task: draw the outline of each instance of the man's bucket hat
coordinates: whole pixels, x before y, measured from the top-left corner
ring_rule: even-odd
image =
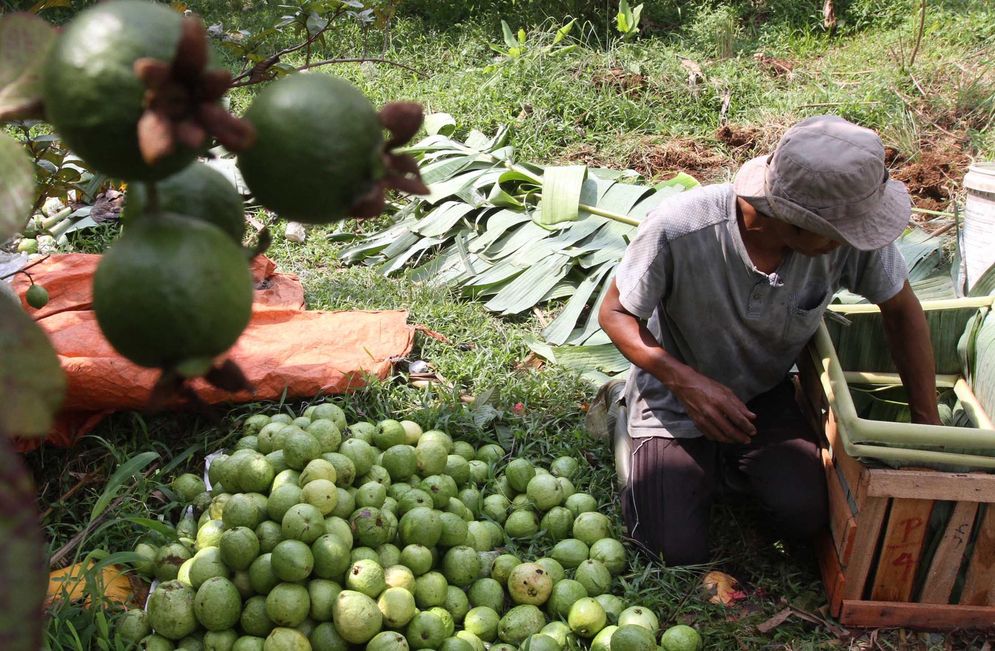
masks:
[[[836,116],[817,116],[801,121],[786,132],[771,155],[752,159],[742,166],[734,180],[734,191],[761,213],[834,240],[844,242],[860,250],[874,250],[894,242],[909,222],[911,203],[905,184],[890,179],[884,161],[884,149],[880,139],[874,131],[856,125]]]

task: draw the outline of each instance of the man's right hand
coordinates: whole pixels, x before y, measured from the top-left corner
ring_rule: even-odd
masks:
[[[685,405],[688,415],[705,437],[716,442],[736,444],[748,444],[757,431],[752,422],[757,416],[727,387],[686,366],[668,385],[676,397]]]

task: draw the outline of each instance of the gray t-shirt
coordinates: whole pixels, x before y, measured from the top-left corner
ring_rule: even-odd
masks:
[[[790,251],[773,274],[762,273],[753,265],[742,240],[737,221],[736,196],[730,183],[696,188],[666,200],[643,221],[617,269],[615,278],[622,307],[646,322],[650,332],[666,351],[687,365],[730,388],[744,403],[779,384],[790,370],[804,345],[812,337],[833,294],[842,287],[879,304],[899,293],[907,277],[906,263],[894,244],[869,253],[844,245],[829,254],[813,257]],[[637,437],[656,436],[681,438],[701,436],[682,404],[658,379],[633,365],[625,388],[630,436]]]

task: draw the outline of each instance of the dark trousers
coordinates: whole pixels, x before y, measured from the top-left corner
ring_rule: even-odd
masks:
[[[758,500],[768,518],[772,535],[785,539],[808,539],[826,525],[828,508],[825,482],[816,435],[795,402],[793,384],[786,382],[749,402],[748,406],[757,416],[755,423],[757,434],[747,446],[717,443],[703,437],[691,439],[632,438],[629,482],[622,492],[622,510],[630,534],[671,566],[709,562],[709,514],[714,494],[720,481],[740,480],[743,488]]]

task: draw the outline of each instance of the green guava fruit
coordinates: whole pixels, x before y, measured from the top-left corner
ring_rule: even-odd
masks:
[[[431,570],[433,563],[433,557],[431,549],[423,545],[418,545],[410,544],[401,549],[401,564],[409,568],[416,577],[424,574]]]
[[[460,456],[469,462],[476,459],[476,453],[474,447],[470,443],[461,440],[453,441],[453,446],[452,453]]]
[[[523,563],[518,557],[511,554],[501,554],[495,558],[494,562],[491,569],[490,577],[502,585],[506,585],[509,577],[513,569]]]
[[[588,559],[589,555],[589,549],[587,545],[581,541],[574,538],[569,538],[556,543],[550,552],[550,556],[564,567],[568,569],[574,569],[579,566],[581,562]]]
[[[597,500],[588,493],[579,492],[581,493],[575,493],[566,498],[564,505],[573,513],[575,518],[582,513],[589,512],[596,512],[598,508]]]
[[[447,456],[446,467],[444,473],[452,478],[458,486],[465,486],[469,481],[471,476],[468,460],[461,456],[455,454],[451,454]]]
[[[386,419],[377,423],[376,429],[373,435],[373,442],[376,447],[385,450],[396,445],[401,445],[406,443],[406,432],[400,422],[392,419]]]
[[[490,477],[490,467],[487,462],[477,459],[473,459],[469,461],[470,475],[470,479],[472,483],[478,486],[482,486],[485,485]]]
[[[606,593],[595,596],[595,598],[602,606],[606,612],[607,620],[610,624],[616,624],[621,613],[625,608],[625,603],[621,598],[615,595]]]
[[[453,513],[446,512],[439,515],[442,531],[438,544],[440,547],[453,547],[464,545],[467,539],[468,529],[467,522],[461,517]]]
[[[444,575],[438,572],[431,571],[416,577],[414,594],[418,607],[424,609],[436,606],[442,606],[446,600],[448,584]]]
[[[582,562],[575,570],[574,578],[584,586],[590,596],[594,597],[608,592],[611,588],[612,576],[607,567],[599,561],[589,559]]]
[[[336,474],[335,482],[338,487],[343,488],[347,488],[351,486],[355,479],[356,475],[356,468],[352,459],[339,452],[322,453],[321,458],[329,462],[335,468]]]
[[[115,629],[117,634],[123,641],[127,642],[136,643],[151,633],[151,626],[149,622],[149,617],[146,611],[139,609],[131,609],[126,612],[119,618],[116,621]]]
[[[354,468],[355,476],[362,476],[366,474],[375,463],[377,454],[376,449],[367,442],[357,438],[353,438],[343,441],[339,448],[339,453],[346,456],[353,462]]]
[[[617,575],[624,571],[626,564],[626,554],[625,549],[621,542],[612,538],[603,538],[596,541],[590,546],[589,555],[591,559],[601,561],[613,575]]]
[[[118,353],[140,366],[177,369],[185,374],[200,375],[209,370],[212,359],[228,350],[236,341],[249,321],[253,297],[252,277],[243,251],[222,231],[213,225],[181,216],[166,213],[132,224],[110,250],[103,254],[93,278],[93,309],[102,332]],[[147,4],[121,0],[120,4]]]
[[[288,539],[280,542],[276,545],[271,553],[271,565],[274,575],[282,581],[291,582],[299,582],[309,577],[314,567],[315,560],[311,548],[304,542],[294,539]]]
[[[465,617],[470,608],[468,597],[464,589],[450,584],[447,588],[447,593],[443,608],[448,611],[456,623],[461,623]]]
[[[292,74],[269,84],[255,97],[244,116],[256,129],[256,144],[238,155],[238,165],[247,185],[260,203],[284,218],[306,223],[325,223],[348,217],[353,203],[373,189],[376,182],[384,175],[383,152],[383,127],[374,108],[360,90],[345,80],[324,74]]]
[[[541,633],[537,633],[528,637],[519,647],[520,651],[561,651],[561,647],[554,638]]]
[[[611,639],[615,631],[617,631],[619,627],[616,625],[607,625],[595,635],[590,644],[590,651],[611,651]]]
[[[439,651],[473,651],[474,647],[468,642],[458,637],[450,636],[443,640],[443,641],[439,648]]]
[[[654,612],[647,608],[638,605],[627,608],[620,613],[618,617],[618,626],[633,625],[638,625],[643,627],[655,634],[659,627],[659,620],[657,616]]]
[[[603,514],[598,512],[585,512],[578,515],[573,522],[572,532],[572,536],[590,546],[599,540],[611,537],[611,522],[609,518]]]
[[[508,577],[507,586],[508,592],[513,601],[519,604],[543,605],[549,599],[553,586],[552,578],[548,574],[540,565],[533,563],[523,563],[513,568]]]
[[[488,607],[498,612],[503,612],[504,608],[505,594],[503,586],[495,580],[491,578],[480,578],[469,587],[468,596],[471,605],[475,607],[484,606]]]
[[[372,507],[364,507],[354,511],[350,519],[350,526],[356,539],[361,546],[376,547],[385,543],[392,538],[390,528],[386,516],[380,509]]]
[[[618,628],[611,637],[610,642],[610,651],[656,651],[657,647],[654,634],[649,631],[644,627],[635,625],[623,625]]]
[[[334,403],[327,402],[315,406],[311,416],[312,420],[326,419],[330,420],[338,427],[340,431],[344,431],[347,426],[347,421],[344,410]]]
[[[416,447],[416,465],[418,473],[423,476],[437,475],[445,472],[448,456],[448,452],[445,445],[436,441],[424,441],[424,434],[422,439]]]
[[[213,577],[206,580],[197,590],[194,601],[194,610],[196,618],[204,628],[210,631],[222,631],[233,627],[240,617],[242,606],[241,597],[236,587],[228,579],[221,577]]]
[[[265,637],[271,632],[275,625],[266,613],[266,597],[263,595],[256,595],[248,598],[243,605],[239,621],[242,630],[249,635],[261,637]]]
[[[480,561],[476,550],[467,546],[455,546],[446,551],[442,561],[442,572],[448,583],[463,588],[468,588],[477,578],[480,571]]]
[[[437,649],[446,637],[446,631],[444,622],[435,612],[423,611],[415,614],[406,627],[405,636],[411,649]]]
[[[133,0],[119,0],[95,5],[81,12],[65,27],[46,57],[41,75],[41,89],[47,119],[56,129],[69,148],[86,161],[90,168],[113,177],[130,180],[158,180],[175,173],[193,161],[199,153],[179,143],[175,151],[151,166],[142,158],[138,142],[138,123],[145,109],[146,87],[132,68],[137,59],[148,58],[168,63],[174,60],[180,40],[182,15],[166,6]]]
[[[513,539],[521,539],[533,537],[539,530],[539,520],[534,512],[527,510],[517,510],[510,513],[504,523],[504,529],[508,536]]]
[[[561,648],[566,648],[574,639],[572,632],[567,624],[563,621],[556,620],[548,623],[540,630],[541,634],[546,635],[552,638],[559,644]]]
[[[356,507],[362,507],[369,506],[377,508],[381,508],[387,497],[387,489],[384,485],[374,481],[370,481],[361,485],[357,491],[355,497]]]
[[[250,585],[257,594],[266,595],[280,582],[273,572],[271,564],[271,553],[266,553],[261,555],[250,565],[249,570]]]
[[[374,600],[365,594],[351,590],[344,590],[337,596],[333,609],[333,619],[336,629],[343,639],[353,644],[363,644],[370,640],[380,631],[383,621],[382,613]]]
[[[302,495],[304,502],[313,505],[325,516],[332,514],[337,506],[339,493],[337,488],[333,482],[325,479],[313,479],[303,486]]]
[[[585,638],[593,638],[607,623],[606,613],[600,604],[594,598],[586,597],[578,600],[571,606],[568,616],[568,623],[572,631],[580,637]]]
[[[222,533],[219,543],[220,557],[226,566],[234,570],[244,570],[248,568],[258,555],[260,550],[260,544],[258,538],[252,529],[245,527],[235,527]]]
[[[408,480],[417,470],[417,458],[415,448],[409,445],[402,444],[391,446],[385,450],[381,459],[381,465],[386,468],[393,483]]]
[[[569,537],[574,518],[573,514],[567,508],[560,506],[554,506],[548,512],[544,514],[540,522],[540,527],[545,533],[548,538],[555,542],[565,539]]]
[[[183,563],[191,558],[190,550],[180,543],[170,543],[160,547],[155,556],[155,577],[161,581],[172,581],[180,571],[180,567]]]
[[[405,589],[413,594],[415,583],[415,576],[411,569],[399,563],[385,568],[385,582],[388,587],[397,587]]]
[[[498,628],[498,637],[504,642],[515,645],[519,645],[531,635],[538,633],[546,623],[545,617],[542,612],[537,606],[529,604],[522,604],[512,608],[501,618]]]
[[[401,518],[399,524],[399,531],[401,543],[406,545],[413,544],[423,545],[430,548],[437,544],[442,534],[442,526],[439,512],[426,507],[415,507],[405,513]]]
[[[492,642],[497,638],[500,616],[496,610],[486,606],[477,606],[469,610],[464,618],[464,628],[486,642]]]
[[[149,622],[157,634],[171,640],[178,640],[192,633],[197,627],[197,619],[194,609],[194,600],[196,594],[193,589],[177,581],[167,581],[160,584],[151,594],[148,604]]]
[[[332,610],[335,600],[342,589],[340,585],[334,581],[317,578],[309,580],[307,586],[311,605],[309,615],[311,619],[317,622],[331,621],[332,615]]]
[[[555,584],[552,589],[548,604],[548,610],[553,614],[564,619],[568,617],[570,609],[577,600],[590,596],[582,583],[573,579],[563,579]]]
[[[493,444],[486,444],[477,449],[476,458],[486,463],[491,464],[497,463],[505,456],[506,452],[500,445],[491,443]]]
[[[308,544],[312,543],[325,532],[324,516],[318,508],[309,504],[302,503],[292,506],[284,515],[281,522],[281,533],[285,539],[296,539]]]
[[[545,511],[561,504],[564,498],[562,488],[556,478],[551,475],[535,475],[528,483],[526,487],[526,493],[528,497],[540,510]]]
[[[579,467],[579,463],[574,457],[562,456],[555,459],[550,466],[550,470],[553,475],[559,477],[564,477],[571,480],[575,475]]]
[[[314,438],[319,444],[322,453],[332,453],[338,450],[342,441],[342,433],[332,420],[324,419],[319,419],[312,422],[303,429]],[[330,479],[334,482],[334,477]]]
[[[701,649],[703,645],[702,639],[699,633],[693,628],[689,626],[681,624],[668,628],[661,637],[660,644],[660,648],[664,651],[697,651]]]
[[[159,211],[178,214],[212,223],[226,233],[237,244],[241,246],[245,231],[244,207],[242,198],[231,181],[225,175],[204,163],[194,162],[176,173],[160,181],[156,185]],[[147,186],[142,183],[129,184],[121,217],[123,223],[128,224],[143,217],[149,208]]]
[[[414,595],[406,589],[399,587],[390,587],[383,591],[379,596],[377,603],[386,625],[392,628],[401,628],[407,625],[417,610]]]
[[[379,557],[379,564],[385,569],[400,563],[400,549],[395,545],[391,543],[386,543],[377,547],[376,551]]]
[[[536,471],[533,465],[528,460],[521,458],[515,458],[510,461],[505,468],[505,475],[511,488],[517,493],[522,493],[526,492],[528,484],[536,475]]]
[[[279,583],[270,590],[266,597],[266,614],[277,626],[296,627],[308,617],[310,609],[310,597],[306,586],[294,583]]]
[[[324,622],[315,627],[310,636],[310,641],[313,651],[349,651],[351,645],[345,640],[341,636],[335,628],[333,623],[329,622]]]
[[[384,576],[384,569],[374,560],[363,559],[354,562],[346,573],[345,584],[346,588],[362,593],[372,598],[378,597],[386,588],[386,584]]]
[[[313,651],[307,636],[303,633],[292,628],[278,627],[272,630],[265,640],[263,647],[264,651]]]
[[[410,648],[405,636],[395,631],[382,631],[373,637],[366,645],[365,651],[409,651]]]
[[[196,475],[189,473],[184,473],[175,478],[171,483],[170,487],[183,504],[190,504],[198,495],[206,490],[205,484],[202,478]]]
[[[404,493],[398,500],[398,512],[402,517],[409,511],[418,507],[426,507],[430,509],[433,507],[434,503],[431,495],[419,488],[414,488]]]

